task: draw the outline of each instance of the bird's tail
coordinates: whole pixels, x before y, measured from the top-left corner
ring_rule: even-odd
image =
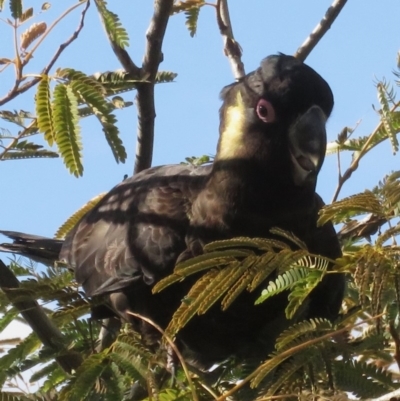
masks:
[[[59,260],[59,255],[64,241],[18,232],[10,231],[4,231],[0,230],[0,233],[14,241],[11,243],[4,243],[0,244],[0,252],[9,252],[25,256],[35,261],[48,265],[52,265]]]

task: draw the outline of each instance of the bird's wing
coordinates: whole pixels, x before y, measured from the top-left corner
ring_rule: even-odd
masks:
[[[170,273],[179,255],[185,248],[185,237],[188,224],[188,215],[193,200],[210,170],[210,166],[195,167],[182,165],[175,165],[149,169],[121,183],[108,193],[102,201],[79,222],[65,240],[60,256],[75,272],[76,278],[89,296],[112,292],[128,286],[135,281],[142,280],[149,284]]]

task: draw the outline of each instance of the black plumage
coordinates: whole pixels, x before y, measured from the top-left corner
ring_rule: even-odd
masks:
[[[75,270],[76,278],[89,297],[105,296],[114,312],[132,323],[144,335],[152,338],[154,333],[151,327],[127,314],[128,310],[147,316],[164,328],[195,281],[189,279],[176,284],[157,294],[152,294],[152,286],[165,276],[171,274],[176,263],[200,254],[204,245],[212,241],[240,236],[269,237],[271,227],[278,227],[292,232],[306,243],[311,252],[333,258],[340,256],[340,247],[331,223],[317,228],[318,211],[324,203],[315,192],[316,179],[324,158],[326,143],[325,123],[333,108],[333,97],[329,86],[314,70],[291,56],[278,55],[265,58],[258,69],[222,91],[223,103],[220,112],[220,135],[215,161],[206,166],[174,165],[150,168],[119,184],[104,197],[100,203],[83,218],[69,234],[64,243],[48,242],[46,258],[51,253],[66,261],[69,267]],[[261,292],[261,288],[253,293],[244,292],[224,313],[216,304],[204,316],[196,316],[178,335],[177,340],[199,367],[207,367],[232,355],[240,357],[264,357],[272,348],[277,335],[288,323],[283,312],[287,304],[287,294],[283,293],[255,307],[254,302]],[[323,317],[333,319],[337,317],[343,295],[344,281],[342,275],[328,275],[311,295],[300,318]],[[11,248],[5,244],[2,249],[21,250],[28,254],[34,248],[34,257],[38,258],[35,239],[8,232],[15,241]]]

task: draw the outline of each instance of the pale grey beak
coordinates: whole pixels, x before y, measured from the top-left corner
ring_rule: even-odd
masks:
[[[325,155],[327,139],[325,126],[327,118],[321,108],[317,106],[312,106],[307,112],[300,116],[291,127],[289,133],[289,143],[293,172],[293,178],[295,185],[300,186],[312,181],[316,180],[318,173],[323,163]]]

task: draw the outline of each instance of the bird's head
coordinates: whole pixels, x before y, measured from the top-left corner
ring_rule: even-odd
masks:
[[[245,76],[241,81],[224,88],[221,95],[223,102],[220,112],[220,136],[216,158],[216,162],[228,162],[234,160],[247,160],[255,164],[260,173],[284,185],[291,184],[296,186],[315,185],[317,175],[323,163],[326,147],[326,136],[325,125],[333,107],[333,96],[330,88],[326,81],[310,67],[293,57],[281,54],[268,57],[262,61],[261,66],[255,71]]]

